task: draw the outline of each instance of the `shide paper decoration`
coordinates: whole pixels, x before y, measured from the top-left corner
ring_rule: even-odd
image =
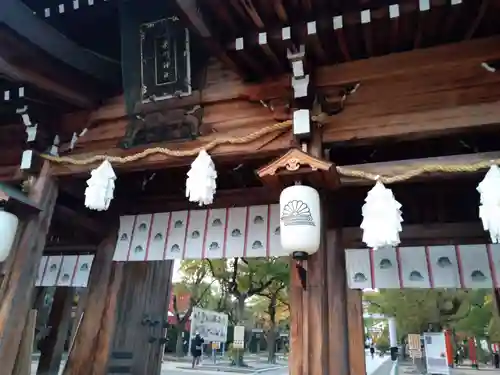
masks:
[[[108,209],[113,198],[116,176],[112,167],[109,161],[105,160],[102,164],[91,172],[91,176],[87,181],[88,188],[87,186],[85,193],[85,206],[91,210],[104,211]]]
[[[485,231],[489,231],[492,243],[500,243],[500,167],[493,165],[486,174],[483,180],[479,184],[477,189],[480,194],[479,218],[481,218],[483,225]]]
[[[401,204],[395,198],[391,190],[386,188],[380,181],[377,181],[374,187],[369,191],[362,209],[363,220],[361,226],[363,233],[363,241],[368,247],[376,249],[386,246],[397,246],[400,242],[399,234],[402,230],[401,222],[403,221],[401,213]]]
[[[190,202],[196,202],[200,206],[212,204],[216,189],[216,183],[217,173],[213,162],[211,158],[205,150],[201,150],[196,158],[191,165],[191,170],[187,173],[186,188],[186,196]]]

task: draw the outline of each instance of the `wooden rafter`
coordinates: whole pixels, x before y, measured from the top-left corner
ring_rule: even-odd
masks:
[[[114,83],[119,82],[119,65],[107,61],[87,50],[81,48],[40,19],[21,2],[17,0],[7,0],[0,3],[0,13],[0,74],[10,80],[30,85],[66,103],[83,108],[92,108],[102,95],[101,84]]]
[[[37,16],[20,0],[3,0],[0,4],[0,25],[5,25],[52,57],[89,76],[104,82],[114,82],[120,78],[119,66],[114,63],[104,59],[91,51],[83,49],[53,28]]]
[[[181,17],[188,26],[190,30],[200,37],[207,48],[212,54],[230,68],[240,74],[242,74],[241,69],[229,57],[222,46],[216,41],[201,14],[197,11],[196,0],[175,0],[174,3],[179,11]]]

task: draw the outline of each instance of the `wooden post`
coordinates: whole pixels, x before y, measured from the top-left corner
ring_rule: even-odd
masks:
[[[33,302],[33,294],[38,265],[41,259],[58,193],[57,185],[49,174],[49,164],[45,163],[39,176],[30,193],[29,198],[41,208],[41,212],[28,220],[22,227],[17,246],[13,251],[11,264],[2,281],[2,290],[0,310],[0,361],[2,373],[11,374],[13,370],[23,333],[24,328],[27,323],[27,318]]]
[[[26,324],[24,328],[21,342],[16,361],[12,375],[31,375],[31,368],[33,348],[34,339],[37,314],[37,310],[30,310]]]
[[[349,349],[350,375],[366,375],[365,350],[365,337],[363,317],[362,296],[362,290],[357,290],[347,289],[347,307],[348,325]]]
[[[37,375],[47,375],[58,374],[66,341],[68,338],[68,333],[74,294],[74,288],[64,287],[57,287],[55,293],[49,317],[48,327],[51,327],[48,335],[43,341],[41,348],[41,353],[37,370]]]
[[[307,263],[307,289],[303,290],[294,265],[291,269],[291,340],[290,373],[294,375],[328,374],[349,375],[350,371],[350,362],[362,357],[364,364],[364,347],[358,348],[360,340],[351,347],[354,356],[350,358],[349,345],[349,333],[347,311],[347,295],[345,261],[344,249],[342,245],[341,230],[330,231],[326,239],[326,227],[323,234],[323,242],[318,252],[310,257]],[[324,210],[332,209],[324,205]],[[356,371],[353,375],[362,375]],[[360,353],[354,357],[359,348]]]
[[[123,265],[112,261],[117,235],[117,230],[112,230],[109,235],[99,246],[91,270],[88,287],[88,295],[84,313],[63,373],[65,375],[105,375],[115,320],[116,299],[122,276]]]
[[[138,374],[159,375],[161,371],[161,365],[163,357],[164,345],[159,339],[164,337],[165,331],[163,324],[168,318],[168,309],[172,275],[173,261],[160,261],[156,262],[132,262],[124,264],[124,271],[125,275],[119,293],[117,308],[117,318],[113,342],[113,352],[126,352],[133,353],[132,365],[132,374]]]

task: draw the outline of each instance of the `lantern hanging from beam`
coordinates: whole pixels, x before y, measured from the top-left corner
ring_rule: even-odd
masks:
[[[321,239],[321,223],[320,200],[319,193],[312,187],[300,185],[296,185],[285,188],[281,193],[280,198],[280,224],[281,244],[284,251],[289,253],[296,259],[307,259],[308,255],[312,254],[318,251]]]
[[[397,246],[400,242],[399,234],[402,230],[401,222],[403,221],[401,211],[401,204],[395,198],[391,189],[387,189],[382,182],[377,181],[374,187],[368,193],[362,208],[363,221],[360,228],[363,230],[363,237],[362,241],[370,248],[377,249],[386,246]]]
[[[4,262],[6,260],[10,253],[14,244],[15,239],[19,222],[18,218],[14,214],[7,212],[3,210],[0,210],[0,262]]]
[[[479,215],[482,221],[483,225],[485,231],[489,231],[492,243],[500,243],[500,167],[493,165],[486,174],[483,180],[478,185],[477,189],[480,194],[480,198]]]

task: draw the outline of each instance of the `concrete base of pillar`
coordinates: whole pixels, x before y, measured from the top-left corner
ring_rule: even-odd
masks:
[[[390,348],[391,360],[393,361],[397,360],[398,356],[398,347],[392,347]]]

